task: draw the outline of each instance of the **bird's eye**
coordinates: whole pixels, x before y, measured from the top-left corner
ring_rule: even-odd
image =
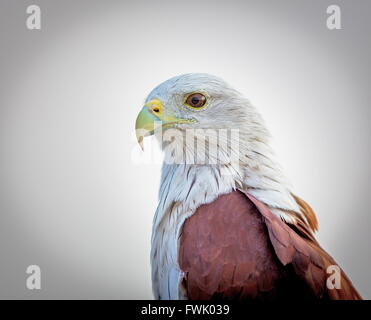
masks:
[[[193,93],[188,96],[185,103],[192,108],[200,108],[204,106],[207,100],[205,96],[203,94],[199,93]]]

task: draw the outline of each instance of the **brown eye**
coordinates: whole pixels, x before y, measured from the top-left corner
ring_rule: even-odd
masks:
[[[194,108],[200,108],[204,106],[206,102],[207,99],[206,98],[203,94],[199,93],[193,93],[187,97],[186,104],[191,107]]]

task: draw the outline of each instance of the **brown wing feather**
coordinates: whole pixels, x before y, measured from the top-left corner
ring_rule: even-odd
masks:
[[[341,289],[328,290],[326,286],[326,267],[337,263],[313,241],[306,237],[302,237],[286,224],[278,218],[263,204],[248,194],[236,191],[229,194],[221,196],[211,204],[203,205],[189,218],[185,221],[180,239],[179,258],[179,264],[185,275],[183,283],[189,299],[266,299],[270,300],[281,299],[314,299],[318,298],[337,299],[357,299],[361,298],[343,272],[341,280]]]
[[[308,203],[307,203],[303,200],[297,196],[293,195],[293,196],[295,200],[299,206],[301,211],[304,215],[306,218],[311,229],[314,231],[318,230],[318,222],[315,214],[313,210]]]

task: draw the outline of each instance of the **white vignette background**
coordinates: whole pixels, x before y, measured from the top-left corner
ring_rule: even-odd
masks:
[[[189,72],[208,72],[222,77],[246,95],[262,114],[273,136],[275,149],[286,174],[294,186],[294,192],[310,203],[317,213],[320,226],[318,239],[344,269],[365,298],[371,298],[370,197],[371,181],[370,176],[371,144],[370,107],[371,5],[369,1],[220,1],[18,1],[2,0],[0,4],[0,226],[0,297],[31,299],[47,298],[76,299],[151,299],[149,254],[152,216],[156,207],[160,173],[160,164],[137,165],[132,160],[135,118],[146,96],[153,87],[172,76]],[[38,4],[42,11],[42,28],[38,31],[26,30],[26,6]],[[333,3],[342,9],[342,29],[330,31],[326,27],[326,8]],[[41,266],[41,290],[26,290],[26,267],[32,264]]]

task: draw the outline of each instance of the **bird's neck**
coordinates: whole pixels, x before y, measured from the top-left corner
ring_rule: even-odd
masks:
[[[184,152],[184,147],[173,148],[171,152],[165,152],[165,160],[162,171],[161,185],[159,195],[160,205],[164,210],[175,203],[181,203],[184,211],[193,212],[201,205],[212,202],[219,196],[240,188],[248,192],[271,208],[274,213],[288,222],[292,222],[292,216],[286,212],[294,212],[300,215],[300,209],[292,194],[291,189],[280,168],[275,158],[267,138],[263,137],[252,137],[245,135],[243,131],[239,135],[237,148],[238,157],[233,159],[229,150],[217,146],[219,149],[217,154],[223,158],[222,163],[209,162],[213,160],[208,156],[215,145],[209,144],[206,159],[206,164],[192,163],[177,161],[176,157]],[[188,158],[197,158],[197,154],[188,148]]]
[[[203,165],[171,164],[173,165],[164,164],[163,167],[160,191],[159,198],[164,200],[184,203],[189,205],[189,209],[195,209],[200,205],[211,202],[218,196],[229,192],[238,187],[237,183],[238,179],[228,166],[214,165],[216,166]]]

